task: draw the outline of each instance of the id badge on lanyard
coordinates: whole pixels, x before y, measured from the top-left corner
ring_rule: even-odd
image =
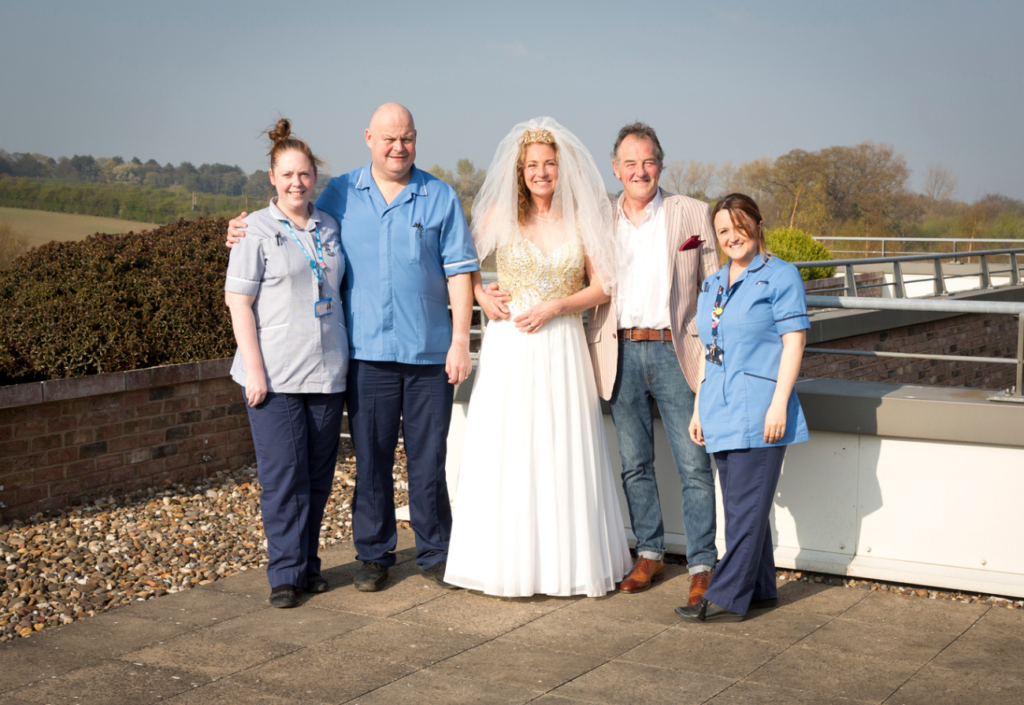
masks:
[[[723,305],[722,300],[722,296],[725,290],[723,286],[719,285],[714,305],[711,314],[711,321],[712,343],[705,346],[705,360],[719,366],[723,365],[724,355],[724,350],[717,345],[718,329],[721,317],[724,312],[724,308],[735,295],[735,291],[732,291],[729,297]],[[741,280],[733,285],[734,290],[743,281]]]
[[[309,255],[302,243],[297,237],[288,221],[283,221],[287,227],[292,238],[298,246],[306,259],[317,280],[317,287],[318,299],[314,304],[314,318],[320,318],[333,314],[333,302],[332,297],[323,297],[323,272],[326,268],[326,264],[323,259],[323,250],[319,234],[318,226],[314,225],[313,236],[317,259],[315,260]]]
[[[319,300],[314,303],[314,318],[320,318],[329,315],[333,312],[333,304],[331,296]]]

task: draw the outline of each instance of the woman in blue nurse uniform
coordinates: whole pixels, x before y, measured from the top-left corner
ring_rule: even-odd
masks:
[[[675,609],[676,614],[689,621],[741,621],[749,610],[774,606],[777,601],[775,570],[769,517],[787,445],[808,440],[808,430],[794,387],[799,371],[809,323],[802,277],[797,269],[766,251],[761,214],[755,202],[744,194],[729,194],[712,210],[717,242],[730,261],[703,282],[697,305],[698,332],[705,347],[700,384],[689,429],[692,440],[714,454],[723,496],[727,552],[719,563],[701,603]]]

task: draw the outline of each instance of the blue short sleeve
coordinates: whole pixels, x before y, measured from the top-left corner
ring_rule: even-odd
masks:
[[[476,271],[480,268],[477,253],[460,203],[456,195],[452,192],[447,206],[440,236],[441,256],[445,274],[449,277],[458,274]]]
[[[772,299],[772,309],[774,321],[779,335],[787,333],[810,328],[807,312],[805,287],[801,276],[797,268],[787,263],[781,262],[781,270],[773,278],[774,289]]]
[[[320,194],[315,203],[315,207],[319,210],[328,214],[340,223],[342,219],[341,216],[341,207],[338,187],[337,182],[340,177],[334,177],[329,181],[327,186]]]

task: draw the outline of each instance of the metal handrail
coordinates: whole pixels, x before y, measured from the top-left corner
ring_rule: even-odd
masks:
[[[902,264],[911,262],[932,261],[935,273],[934,277],[915,280],[911,283],[926,281],[934,281],[933,294],[937,296],[949,294],[941,260],[959,257],[956,253],[930,253],[926,254],[892,256],[876,258],[844,259],[822,260],[792,263],[799,269],[827,267],[844,267],[845,288],[848,296],[855,297],[859,296],[859,287],[856,281],[854,266],[877,264],[892,264],[894,281],[875,285],[864,285],[868,288],[892,286],[895,298],[906,299],[906,284],[903,277]],[[992,282],[992,272],[987,264],[989,256],[1009,255],[1009,270],[999,270],[995,273],[1010,271],[1010,285],[1018,285],[1021,281],[1018,255],[1024,254],[1024,248],[1005,248],[1000,249],[976,251],[970,255],[979,257],[981,268],[980,274],[962,274],[952,275],[948,278],[971,276],[980,276],[980,288],[985,289],[995,288]]]
[[[811,295],[806,297],[808,308],[815,308],[937,312],[942,313],[1014,315],[1018,317],[1016,358],[1001,358],[959,355],[936,355],[807,347],[804,353],[819,354],[835,354],[857,356],[903,358],[981,362],[993,364],[1014,364],[1016,368],[1016,382],[1013,393],[1002,397],[992,397],[992,400],[1024,402],[1024,303],[1014,302],[947,300],[924,299],[886,299]],[[816,315],[823,312],[813,312],[809,315]]]

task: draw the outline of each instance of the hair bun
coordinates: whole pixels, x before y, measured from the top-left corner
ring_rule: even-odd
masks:
[[[275,143],[289,139],[291,131],[291,125],[289,120],[285,118],[280,118],[275,127],[268,131],[268,135],[272,142]]]

